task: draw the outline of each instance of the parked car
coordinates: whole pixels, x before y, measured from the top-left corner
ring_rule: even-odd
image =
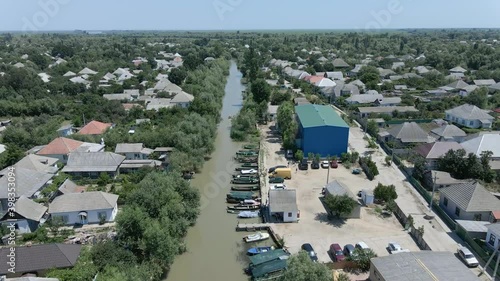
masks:
[[[299,163],[298,168],[301,170],[308,170],[308,163],[306,159],[301,159],[303,160]]]
[[[268,173],[273,173],[276,169],[281,168],[287,168],[287,166],[285,165],[279,165],[269,168]]]
[[[333,160],[330,162],[331,168],[335,168],[334,169],[338,168],[338,161],[337,160]]]
[[[273,185],[269,188],[272,190],[281,190],[286,189],[286,185],[284,184],[276,184],[274,185]]]
[[[311,168],[314,169],[318,169],[320,168],[320,164],[319,161],[313,160],[311,164]]]
[[[354,252],[355,247],[351,244],[346,244],[344,247],[343,252],[345,257],[346,256],[352,256]]]
[[[457,253],[458,255],[468,267],[476,267],[479,265],[478,261],[472,253],[468,248],[462,246],[458,250],[457,248]]]
[[[335,243],[330,246],[330,253],[334,262],[339,262],[344,260],[345,258],[344,253],[340,245],[336,243]]]
[[[315,252],[312,246],[308,243],[304,244],[303,244],[301,248],[308,253],[312,261],[317,262],[318,260],[317,254]]]
[[[355,248],[361,249],[362,250],[366,250],[370,249],[366,243],[362,241],[358,242],[355,246]]]
[[[269,177],[269,183],[282,183],[284,182],[284,178],[278,177]]]
[[[326,161],[322,161],[321,163],[321,167],[325,169],[328,169],[329,167],[329,162],[325,160]]]
[[[398,243],[394,242],[390,242],[389,244],[388,242],[388,248],[390,253],[396,252],[398,251],[402,251],[403,249]]]

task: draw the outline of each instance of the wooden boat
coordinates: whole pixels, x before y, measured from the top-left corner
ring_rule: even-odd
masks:
[[[246,150],[241,150],[235,153],[237,154],[235,155],[240,156],[256,156],[258,155],[258,151]]]
[[[257,163],[258,161],[259,160],[255,157],[251,157],[241,158],[236,157],[238,158],[234,158],[241,163]]]
[[[240,191],[233,191],[228,194],[227,195],[227,199],[236,199],[241,201],[249,199],[254,199],[259,197],[252,192]]]
[[[246,149],[255,150],[259,148],[259,145],[257,144],[246,144],[248,145],[244,145],[243,148]]]
[[[258,163],[246,163],[242,164],[242,167],[249,168],[258,168]]]
[[[238,218],[254,218],[258,217],[260,212],[258,211],[240,211],[238,214]]]
[[[253,178],[257,179],[258,177],[258,176],[254,174],[255,175],[249,174],[245,175],[237,174],[238,175],[233,175],[233,179],[240,178],[248,178],[252,179]]]
[[[256,178],[235,178],[230,182],[233,184],[258,184],[259,182],[260,181]]]
[[[274,246],[264,246],[262,247],[254,247],[247,250],[247,255],[252,256],[267,252],[273,250],[274,250]]]
[[[233,191],[258,191],[260,188],[260,186],[256,185],[252,186],[232,186],[231,189]]]
[[[242,205],[240,202],[240,204],[232,206],[228,206],[227,209],[229,211],[235,211],[252,210],[259,210],[261,206],[259,205],[261,204],[253,205]]]
[[[244,237],[243,238],[244,241],[248,243],[253,242],[261,241],[264,240],[269,239],[270,235],[267,233],[259,232],[257,233],[248,235]]]

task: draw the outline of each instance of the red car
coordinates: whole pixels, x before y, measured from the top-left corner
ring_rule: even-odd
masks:
[[[338,244],[335,243],[330,246],[330,253],[332,258],[334,262],[339,262],[344,260],[345,258],[342,248],[339,244]]]
[[[331,164],[331,168],[338,168],[338,162],[336,160],[332,160],[334,161],[331,161],[330,166]]]

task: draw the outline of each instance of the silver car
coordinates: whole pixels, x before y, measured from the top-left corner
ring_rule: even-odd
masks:
[[[458,250],[457,248],[457,253],[460,258],[461,259],[465,262],[468,267],[476,267],[479,265],[478,261],[472,253],[468,248],[462,246]]]

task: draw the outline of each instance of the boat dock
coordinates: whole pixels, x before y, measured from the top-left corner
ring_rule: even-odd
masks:
[[[273,228],[271,223],[260,223],[244,224],[238,223],[236,227],[236,231],[243,231],[252,232],[259,231],[263,230],[268,232],[269,233],[271,238],[279,248],[285,247],[284,246],[283,239],[277,234],[275,232]]]

